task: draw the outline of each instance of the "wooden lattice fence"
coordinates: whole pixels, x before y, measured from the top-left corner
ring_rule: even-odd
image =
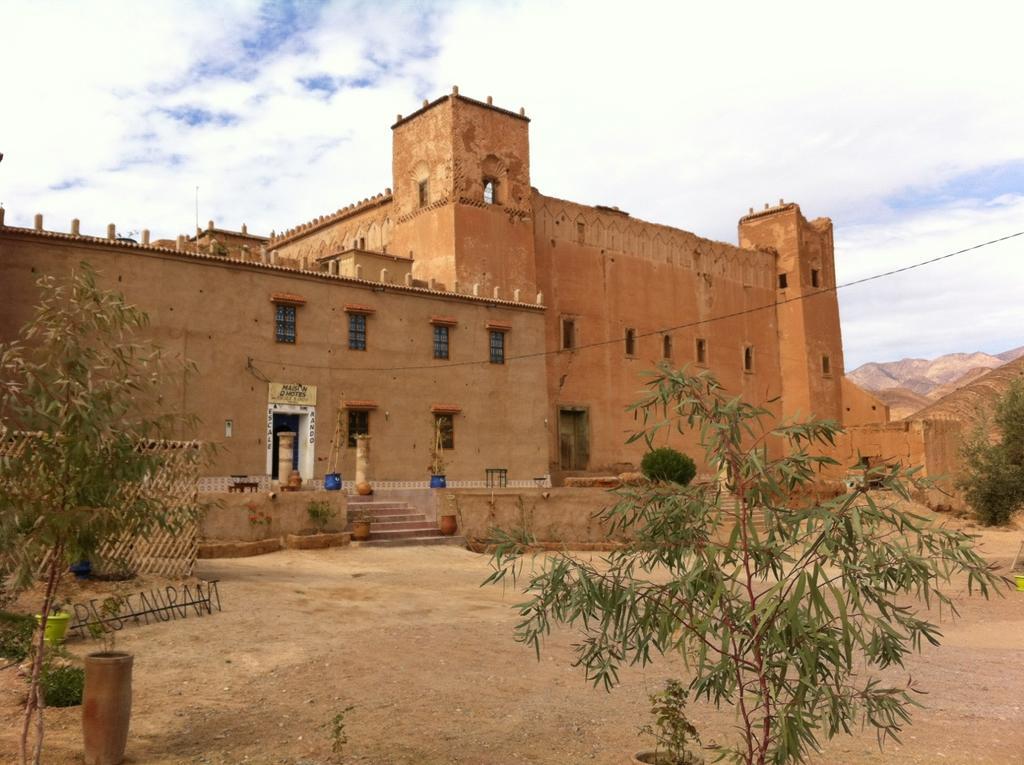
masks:
[[[198,551],[199,524],[190,511],[195,506],[199,475],[189,467],[195,465],[195,451],[201,448],[200,442],[163,440],[141,443],[138,449],[158,449],[163,452],[162,469],[140,482],[125,485],[117,500],[127,503],[144,491],[151,496],[158,495],[167,508],[166,525],[151,529],[144,537],[128,535],[106,543],[99,549],[99,565],[112,573],[116,571],[184,578],[192,574]],[[34,470],[32,441],[43,436],[35,433],[8,433],[0,442],[0,458],[16,460],[27,470]]]

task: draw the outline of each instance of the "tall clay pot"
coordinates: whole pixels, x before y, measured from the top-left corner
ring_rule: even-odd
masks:
[[[455,534],[457,530],[457,520],[455,514],[443,514],[438,517],[439,530],[441,534],[447,536],[451,536]]]
[[[133,655],[121,652],[92,653],[85,657],[85,679],[83,699],[83,730],[85,757],[85,765],[119,765],[123,761],[128,734],[132,697],[131,682]]]

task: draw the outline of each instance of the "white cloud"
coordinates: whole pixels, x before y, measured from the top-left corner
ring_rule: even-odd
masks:
[[[532,180],[544,193],[623,207],[634,215],[734,241],[736,220],[748,207],[781,197],[797,200],[809,218],[828,214],[836,223],[840,277],[940,253],[1024,227],[1020,188],[989,188],[989,196],[957,188],[958,177],[1024,160],[1019,127],[1024,121],[1016,38],[1024,8],[1014,1],[964,4],[867,2],[849,6],[802,2],[748,3],[465,2],[453,5],[330,3],[317,13],[312,5],[254,7],[248,3],[25,3],[0,1],[4,30],[0,66],[6,75],[0,117],[0,195],[11,222],[27,224],[35,211],[45,212],[47,227],[64,228],[73,216],[94,233],[113,220],[123,230],[152,228],[155,236],[172,236],[194,225],[193,190],[200,185],[201,216],[232,227],[246,221],[252,230],[281,229],[391,186],[389,128],[393,118],[459,83],[461,92],[512,108],[525,106],[531,119]],[[845,293],[842,301],[848,368],[867,360],[959,350],[1000,350],[1024,319],[1014,302],[1022,273],[1013,267],[1024,244],[1014,243]],[[191,127],[167,111],[202,109],[224,121]],[[328,75],[351,85],[332,93],[305,89],[299,81]]]
[[[1024,280],[1024,235],[894,276],[851,287],[840,292],[847,370],[871,360],[889,360],[909,355],[930,358],[950,352],[979,350],[995,354],[1024,344],[1024,314],[1019,292]],[[909,215],[894,223],[865,223],[837,232],[837,274],[840,284],[910,265],[1024,230],[1024,193],[986,201],[965,199]]]

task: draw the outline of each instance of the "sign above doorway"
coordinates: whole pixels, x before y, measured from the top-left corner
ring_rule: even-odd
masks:
[[[269,388],[268,402],[272,404],[281,404],[315,406],[316,402],[317,387],[313,385],[307,385],[299,383],[282,383],[270,382]]]

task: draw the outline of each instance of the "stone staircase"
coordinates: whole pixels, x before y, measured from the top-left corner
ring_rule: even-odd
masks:
[[[348,498],[348,507],[350,515],[356,511],[369,511],[373,517],[370,529],[370,536],[367,541],[353,542],[354,546],[384,546],[388,547],[430,545],[444,545],[465,546],[465,539],[460,536],[443,536],[435,522],[427,519],[425,514],[418,511],[406,502],[377,499],[374,495],[364,496],[355,495]]]

